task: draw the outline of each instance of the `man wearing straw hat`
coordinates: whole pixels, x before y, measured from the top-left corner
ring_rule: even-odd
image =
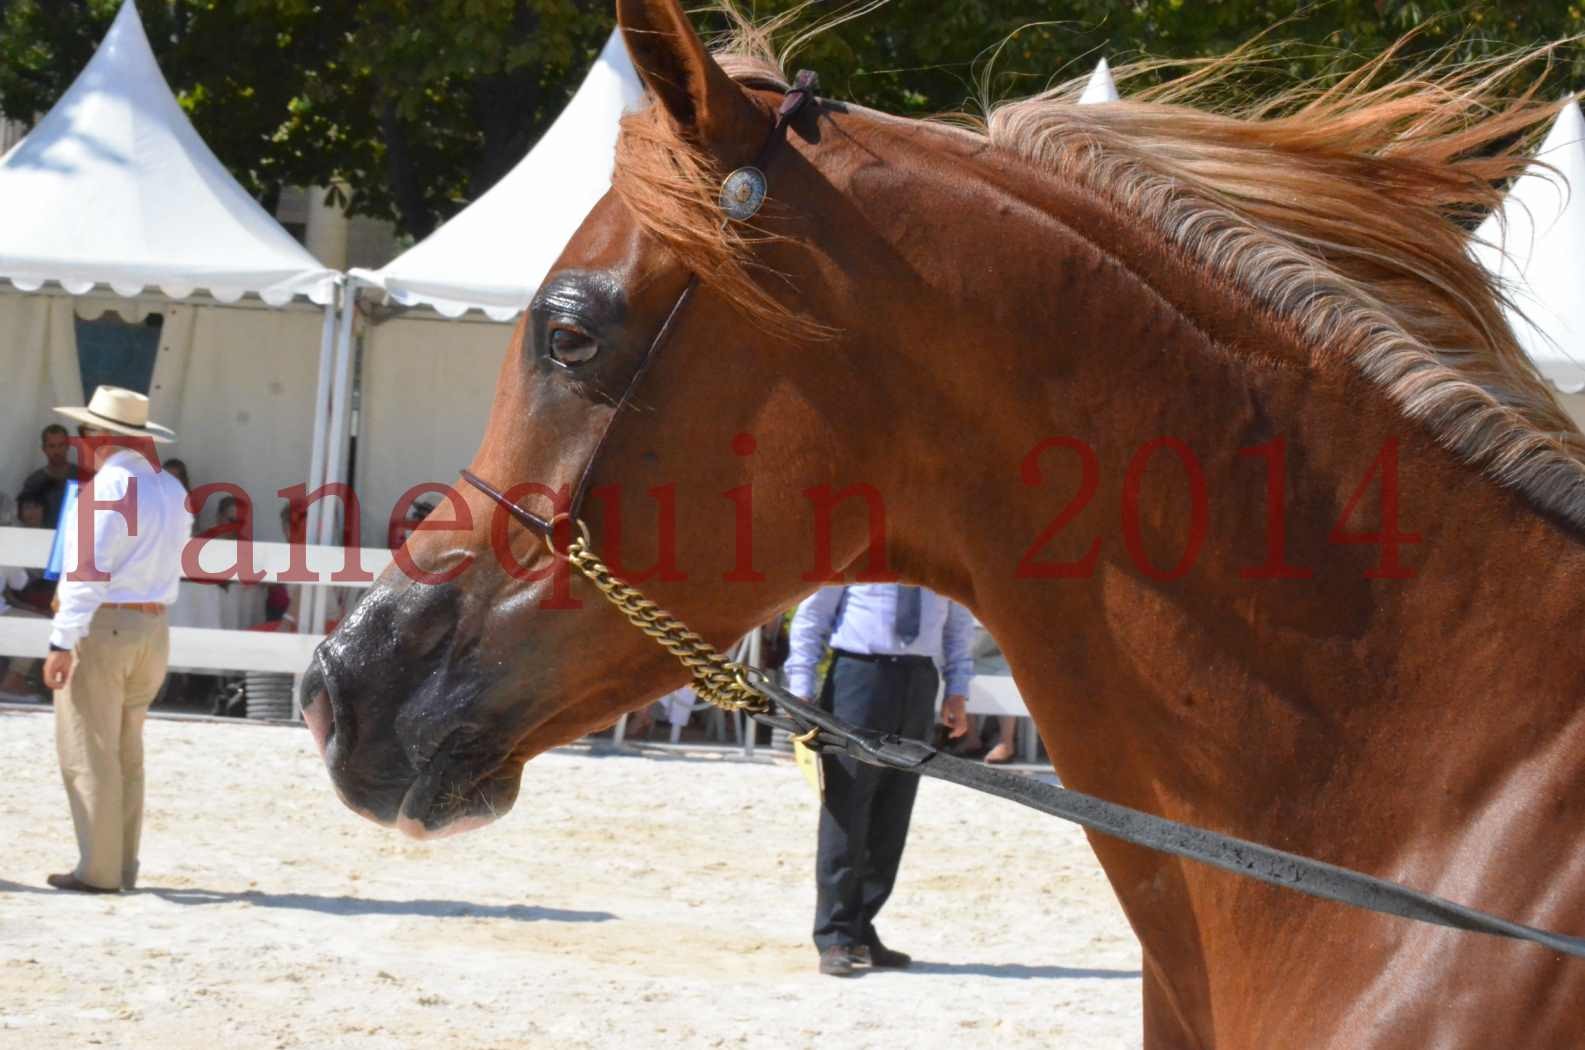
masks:
[[[148,421],[148,398],[129,390],[100,385],[86,408],[58,407],[55,411],[78,422],[87,444],[77,462],[94,476],[79,494],[74,512],[62,518],[64,560],[44,673],[45,685],[54,690],[58,753],[81,858],[72,872],[47,876],[50,886],[76,892],[115,893],[136,885],[144,790],[142,733],[145,716],[165,677],[169,647],[166,607],[176,599],[183,547],[191,534],[193,521],[181,482],[161,470],[153,445],[172,442],[173,432]]]

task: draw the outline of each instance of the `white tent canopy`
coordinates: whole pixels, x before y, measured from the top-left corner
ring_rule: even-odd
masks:
[[[1120,96],[1106,60],[1103,56],[1098,62],[1089,79],[1079,100],[1080,104],[1102,103],[1120,101]]]
[[[1577,102],[1572,101],[1563,108],[1537,154],[1537,160],[1551,167],[1536,165],[1515,181],[1501,208],[1486,219],[1476,232],[1473,252],[1486,268],[1503,279],[1516,309],[1507,312],[1518,339],[1543,375],[1565,394],[1585,390],[1585,119]]]
[[[595,203],[608,190],[620,117],[643,102],[643,90],[618,31],[613,32],[575,96],[530,153],[492,188],[433,234],[378,271],[353,270],[358,282],[384,289],[392,299],[405,305],[429,305],[450,318],[476,307],[497,320],[507,320],[525,308],[546,273]]]
[[[126,0],[94,58],[36,128],[0,159],[0,276],[24,291],[36,291],[52,280],[78,295],[101,283],[128,297],[152,285],[178,300],[200,289],[227,303],[252,292],[274,305],[303,294],[322,304],[332,297],[336,274],[324,268],[234,180],[189,124],[159,69],[132,0]]]

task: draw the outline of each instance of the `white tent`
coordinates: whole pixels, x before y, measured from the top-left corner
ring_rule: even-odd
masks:
[[[1585,389],[1585,119],[1577,101],[1564,106],[1536,156],[1539,163],[1516,180],[1502,206],[1478,228],[1472,250],[1481,263],[1504,280],[1515,307],[1508,316],[1517,336],[1543,375],[1564,393],[1575,394]]]
[[[405,305],[429,305],[450,318],[477,307],[496,320],[508,320],[524,308],[558,255],[591,208],[608,189],[620,117],[643,102],[643,90],[618,31],[613,32],[573,99],[527,156],[491,189],[429,237],[378,271],[353,270],[355,280],[385,290],[390,298]]]
[[[227,303],[251,292],[276,305],[302,293],[321,305],[331,299],[336,275],[319,264],[233,179],[191,127],[160,72],[132,0],[126,0],[99,50],[67,92],[25,139],[0,158],[0,276],[31,292],[54,280],[73,293],[85,292],[98,282],[130,297],[153,285],[178,300],[200,289]]]
[[[1089,79],[1079,100],[1080,104],[1102,103],[1120,101],[1120,96],[1106,60],[1103,56],[1098,62]]]
[[[235,181],[192,128],[159,69],[133,0],[125,0],[102,44],[64,96],[26,137],[0,158],[0,280],[29,295],[0,295],[0,318],[11,322],[0,345],[0,374],[6,378],[8,412],[0,414],[0,446],[8,458],[37,456],[39,426],[52,419],[50,405],[83,402],[77,325],[111,308],[133,323],[156,311],[164,316],[150,384],[151,414],[178,427],[179,443],[171,452],[187,460],[196,482],[223,481],[241,485],[255,501],[257,521],[268,530],[275,526],[276,489],[305,479],[315,486],[340,458],[327,446],[337,274],[321,265]],[[267,309],[248,294],[277,307],[303,296],[324,308]],[[117,303],[94,289],[105,287],[126,299]],[[155,291],[176,300],[206,294],[173,306]]]
[[[591,208],[608,189],[621,115],[643,104],[644,92],[619,33],[612,33],[571,102],[523,160],[495,186],[425,240],[377,272],[353,270],[353,283],[379,288],[401,305],[430,306],[457,324],[418,312],[371,322],[367,329],[361,377],[363,394],[358,433],[358,492],[364,506],[362,532],[365,545],[383,545],[388,515],[402,492],[422,481],[454,482],[458,468],[470,462],[492,402],[495,379],[510,339],[505,329],[466,312],[473,308],[498,321],[509,320],[527,306],[539,284]]]

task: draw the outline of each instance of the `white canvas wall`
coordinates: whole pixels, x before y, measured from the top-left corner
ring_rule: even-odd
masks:
[[[513,335],[513,325],[473,319],[449,320],[432,316],[410,314],[368,327],[364,345],[356,475],[356,486],[364,508],[360,529],[363,546],[382,547],[386,542],[390,514],[399,497],[414,484],[427,481],[456,484],[459,469],[470,464],[482,437],[500,369]]]
[[[313,411],[323,313],[317,308],[285,309],[171,305],[167,310],[151,393],[151,413],[178,433],[179,441],[168,454],[185,459],[194,485],[223,481],[241,485],[254,502],[257,540],[284,540],[279,524],[280,488],[307,482],[312,441]],[[202,523],[211,521],[218,503],[218,495],[206,503]]]
[[[259,539],[280,540],[277,490],[307,480],[322,313],[318,307],[278,309],[241,304],[232,306],[173,303],[159,299],[0,293],[0,385],[5,410],[0,411],[0,485],[13,497],[27,474],[42,464],[38,436],[44,424],[62,421],[51,411],[54,405],[85,403],[77,354],[74,315],[92,319],[110,310],[135,323],[154,311],[165,316],[150,392],[152,418],[176,430],[179,442],[161,449],[163,456],[186,459],[194,483],[229,481],[241,485],[255,500]],[[212,502],[206,511],[205,522],[215,513]]]

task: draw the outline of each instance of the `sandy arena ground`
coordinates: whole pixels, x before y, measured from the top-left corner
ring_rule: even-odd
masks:
[[[339,805],[302,729],[162,720],[148,724],[149,781],[142,884],[135,894],[109,898],[63,894],[45,887],[44,876],[75,863],[71,825],[54,758],[52,716],[40,712],[0,712],[0,1048],[115,1047],[186,1050],[568,1047],[1058,1047],[1075,1050],[1139,1045],[1139,951],[1080,832],[1047,817],[937,782],[923,784],[897,892],[882,918],[882,936],[920,960],[910,972],[877,972],[847,981],[817,976],[809,940],[816,802],[788,760],[745,761],[697,751],[557,752],[529,764],[517,808],[493,828],[428,844],[409,841],[359,819]]]

